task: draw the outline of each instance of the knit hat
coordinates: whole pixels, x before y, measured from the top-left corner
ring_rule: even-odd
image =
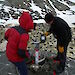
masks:
[[[53,20],[54,17],[50,12],[46,14],[44,19],[46,22],[47,23],[48,23]]]
[[[27,12],[23,11],[23,12],[19,19],[20,26],[26,30],[27,32],[34,28],[34,26],[32,18],[30,14],[28,13],[30,12]]]

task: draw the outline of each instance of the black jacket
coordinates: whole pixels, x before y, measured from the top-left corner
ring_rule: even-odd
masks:
[[[53,33],[54,37],[58,38],[57,39],[57,41],[59,41],[61,46],[67,45],[71,40],[72,35],[71,34],[71,29],[66,22],[62,19],[58,17],[54,17],[54,21],[51,26],[49,30],[50,33]]]

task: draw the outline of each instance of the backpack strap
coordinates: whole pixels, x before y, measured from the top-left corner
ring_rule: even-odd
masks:
[[[13,26],[15,27],[11,27],[17,30],[20,34],[27,33],[25,29],[24,29],[20,26]]]

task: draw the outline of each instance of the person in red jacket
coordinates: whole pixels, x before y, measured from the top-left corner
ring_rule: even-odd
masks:
[[[20,25],[19,26],[15,26],[11,28],[8,29],[5,33],[5,38],[8,42],[6,48],[6,55],[9,61],[13,63],[14,65],[15,63],[15,65],[18,69],[20,73],[20,75],[28,75],[27,68],[25,61],[25,58],[29,58],[29,55],[27,51],[27,43],[29,39],[29,34],[28,33],[32,28],[33,30],[34,26],[32,18],[29,13],[30,12],[23,12],[19,19],[19,23]]]

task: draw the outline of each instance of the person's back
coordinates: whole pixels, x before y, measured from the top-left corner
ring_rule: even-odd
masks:
[[[64,45],[71,41],[71,37],[72,37],[71,33],[71,29],[66,22],[62,19],[58,17],[54,17],[54,21],[52,25],[51,26],[50,30],[48,30],[54,34],[54,36],[57,36],[57,39],[60,40],[61,40],[61,44]]]
[[[9,32],[9,36],[6,50],[6,54],[9,60],[11,61],[15,61],[16,62],[24,60],[24,58],[21,58],[18,54],[18,48],[19,50],[18,46],[19,47],[20,38],[24,36],[28,37],[29,39],[29,35],[26,33],[25,32],[25,31],[22,27],[18,26],[14,27],[13,27],[8,30],[6,34],[6,36]],[[27,37],[26,39],[28,40]],[[17,29],[18,27],[18,31]],[[19,31],[20,29],[20,33]]]

